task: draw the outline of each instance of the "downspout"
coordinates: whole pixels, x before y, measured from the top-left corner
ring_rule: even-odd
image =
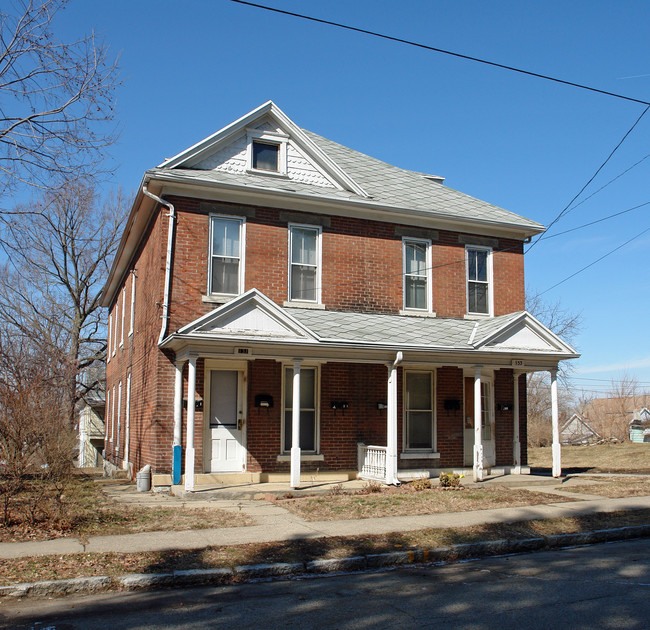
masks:
[[[171,279],[171,265],[173,249],[173,244],[174,228],[176,216],[175,209],[173,205],[148,191],[147,186],[144,184],[142,190],[143,194],[164,206],[169,208],[168,240],[167,245],[165,271],[164,294],[162,308],[162,322],[160,334],[158,342],[160,344],[164,340],[167,333],[169,318],[169,298]]]

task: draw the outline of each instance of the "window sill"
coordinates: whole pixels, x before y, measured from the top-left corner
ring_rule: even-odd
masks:
[[[316,461],[324,461],[324,454],[307,454],[303,455],[301,454],[300,460],[305,462]],[[281,454],[277,456],[276,462],[291,462],[291,455],[287,454],[288,455]]]
[[[230,301],[238,296],[235,295],[202,295],[201,298],[202,302],[207,303],[224,304]]]
[[[303,302],[294,300],[292,301],[285,301],[283,304],[284,307],[293,308],[298,308],[320,310],[325,310],[325,305],[323,304],[311,302]]]
[[[398,315],[405,316],[409,316],[427,318],[436,318],[436,312],[430,311],[406,310],[400,310]]]
[[[493,317],[494,316],[490,313],[484,313],[486,314],[478,313],[470,313],[464,315],[464,319],[473,320],[477,320],[489,318]]]
[[[259,169],[248,168],[245,173],[251,174],[267,176],[288,180],[290,179],[287,174],[282,172]]]
[[[414,459],[420,460],[425,459],[440,459],[440,452],[404,452],[400,454],[400,458],[405,460]]]

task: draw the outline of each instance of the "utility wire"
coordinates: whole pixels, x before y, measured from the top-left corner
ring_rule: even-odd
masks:
[[[630,134],[635,128],[650,108],[650,105],[648,105],[610,153],[604,161],[586,183],[582,187],[579,191],[555,218],[551,222],[546,228],[546,232],[570,210],[572,205],[577,199],[592,182],[613,156]],[[539,236],[535,241],[533,241],[526,251],[527,254],[540,240]]]
[[[594,225],[630,212],[650,204],[650,201],[647,201],[631,208],[615,213],[576,227],[548,236],[544,235],[538,240],[545,240],[553,238],[575,231]]]
[[[541,295],[553,289],[579,274],[601,261],[643,235],[644,234],[650,231],[650,226],[628,240],[582,268],[538,294]]]
[[[554,82],[625,100],[650,106],[650,102],[626,96],[577,83],[503,64],[443,49],[381,33],[332,21],[272,7],[244,0],[229,0],[232,2],[276,13],[298,18],[380,38],[463,59],[487,65]]]

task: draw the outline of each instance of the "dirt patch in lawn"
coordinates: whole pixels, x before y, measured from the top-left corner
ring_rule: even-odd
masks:
[[[647,524],[650,520],[650,510],[642,510],[606,513],[557,519],[540,520],[503,524],[488,524],[463,528],[435,529],[350,537],[334,537],[206,548],[198,550],[174,550],[165,552],[76,554],[3,560],[0,564],[0,585],[98,575],[116,576],[131,573],[166,573],[174,570],[232,568],[239,565],[282,562],[307,562],[313,560],[417,549],[429,550],[454,544],[506,539],[510,540],[627,526]]]
[[[65,537],[76,537],[83,540],[95,535],[113,535],[152,531],[162,531],[245,526],[255,524],[255,520],[244,514],[212,508],[164,507],[144,508],[120,504],[106,496],[90,476],[77,474],[70,481],[60,502],[49,501],[47,496],[43,497],[43,489],[38,482],[26,483],[23,492],[12,501],[7,520],[0,526],[0,542],[39,541]]]
[[[306,497],[282,499],[275,500],[278,505],[309,521],[351,520],[391,516],[408,516],[480,510],[507,507],[513,507],[570,501],[572,499],[530,490],[495,487],[474,487],[454,489],[433,488],[416,491],[412,489],[412,484],[406,484],[398,488],[386,488],[380,492],[347,494],[345,493]]]
[[[589,483],[561,487],[563,491],[575,493],[582,493],[601,496],[611,498],[618,498],[650,495],[650,478],[636,477],[598,477],[582,476],[577,479],[583,480]]]
[[[617,444],[603,444],[588,446],[562,446],[561,455],[563,473],[581,472],[650,474],[650,445],[628,442]],[[528,462],[534,472],[550,471],[552,466],[552,447],[542,447],[536,448],[528,447]]]

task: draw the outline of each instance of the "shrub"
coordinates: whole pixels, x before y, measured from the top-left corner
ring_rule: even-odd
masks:
[[[441,472],[439,476],[440,486],[443,487],[450,487],[455,488],[462,487],[461,480],[465,476],[455,473],[447,473]]]
[[[417,491],[419,491],[432,488],[431,480],[427,477],[423,477],[415,478],[412,482],[412,488]]]
[[[363,488],[363,492],[368,493],[381,493],[383,490],[382,484],[378,481],[374,480],[371,480],[364,484]]]

